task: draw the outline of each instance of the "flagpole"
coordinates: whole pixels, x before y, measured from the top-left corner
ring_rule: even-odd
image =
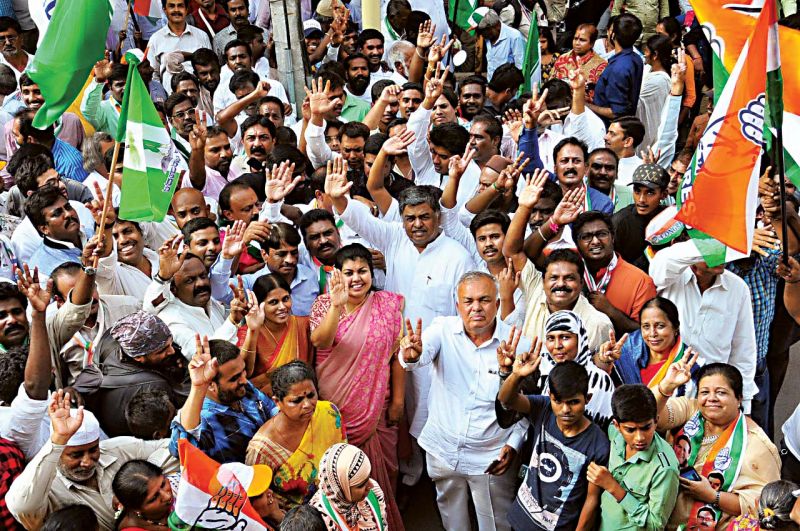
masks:
[[[109,203],[113,192],[113,176],[117,163],[121,144],[119,141],[115,140],[114,150],[112,156],[112,160],[109,170],[108,180],[103,203],[100,222],[97,230],[100,230],[98,246],[103,244],[105,232],[105,227]],[[93,256],[93,267],[97,268],[99,261],[99,255]]]
[[[779,178],[780,204],[781,218],[782,244],[782,262],[788,266],[788,229],[786,203],[786,190],[784,160],[783,139],[782,127],[776,127],[775,155],[775,160],[776,168]]]
[[[129,22],[131,14],[131,0],[128,0],[126,14],[123,25],[123,30],[127,32]],[[135,45],[135,41],[134,39],[134,43]]]

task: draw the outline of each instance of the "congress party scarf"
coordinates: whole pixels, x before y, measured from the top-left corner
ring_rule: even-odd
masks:
[[[730,424],[714,443],[703,462],[700,474],[707,478],[711,473],[721,474],[724,479],[719,492],[730,492],[740,472],[747,443],[747,429],[745,415],[740,411],[738,418]],[[676,439],[683,435],[689,438],[691,449],[688,465],[694,467],[699,454],[704,434],[705,420],[698,410],[679,432]],[[696,501],[691,509],[687,523],[680,525],[679,530],[696,529],[701,521],[713,511],[715,522],[719,522],[722,513],[719,507]]]
[[[681,337],[678,336],[667,358],[662,366],[647,384],[648,388],[655,389],[663,379],[667,372],[670,365],[683,359],[686,352],[686,346],[682,341]]]
[[[591,274],[588,267],[585,264],[584,275],[585,286],[588,292],[598,292],[605,293],[606,290],[610,282],[613,271],[617,265],[618,261],[618,257],[616,253],[613,253],[609,265],[599,270],[598,271],[596,276]]]

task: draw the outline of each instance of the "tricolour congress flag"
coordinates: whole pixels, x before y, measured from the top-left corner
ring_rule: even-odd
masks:
[[[533,11],[531,18],[529,31],[527,39],[522,71],[524,79],[523,84],[520,89],[520,93],[532,92],[534,86],[538,86],[541,82],[541,47],[539,40],[538,18]]]
[[[750,253],[754,228],[761,152],[764,145],[763,136],[764,114],[766,102],[766,80],[770,11],[764,8],[718,100],[691,164],[691,170],[684,178],[680,192],[681,208],[676,218],[694,230],[693,239],[709,265],[717,265],[728,260],[728,251],[733,250],[746,255]],[[719,243],[730,248],[725,250]]]
[[[220,464],[189,443],[186,439],[180,439],[178,445],[178,450],[182,471],[175,506],[169,518],[169,528],[175,530],[220,529],[243,531],[264,531],[271,528],[266,525],[249,501],[247,484],[253,484],[254,475],[264,472],[268,483],[271,479],[271,473],[266,473],[266,465],[250,467],[237,463]],[[247,474],[251,477],[238,477]]]
[[[28,67],[28,74],[32,80],[38,84],[45,101],[34,118],[33,125],[39,128],[44,128],[55,122],[77,98],[84,86],[96,62],[104,57],[106,35],[110,25],[112,10],[109,0],[71,0],[56,2],[52,10],[52,17],[35,56]]]
[[[124,141],[126,145],[124,158],[119,217],[131,221],[161,221],[165,216],[176,188],[187,168],[185,161],[180,155],[162,122],[136,66],[142,61],[139,50],[131,50],[124,55],[129,65],[127,81],[121,109],[116,141]]]
[[[162,11],[160,3],[160,0],[134,0],[134,13],[147,17],[155,19],[160,19],[162,15]]]
[[[705,34],[711,44],[714,64],[713,73],[715,87],[721,87],[734,66],[748,37],[757,23],[755,16],[759,13],[764,0],[756,0],[730,3],[725,0],[691,0],[692,5]],[[785,174],[796,186],[800,187],[800,100],[800,53],[790,53],[783,56],[780,61],[784,87],[783,111],[784,151]],[[785,50],[800,50],[800,31],[784,26],[777,26],[778,48]],[[772,135],[767,131],[767,149],[771,147]]]

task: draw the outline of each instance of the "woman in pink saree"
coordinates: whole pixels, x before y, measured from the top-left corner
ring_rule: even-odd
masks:
[[[312,306],[310,318],[311,340],[317,349],[316,366],[320,398],[336,404],[339,408],[349,441],[366,453],[372,464],[372,476],[384,490],[387,507],[389,529],[402,530],[404,525],[394,498],[398,469],[397,432],[404,405],[404,373],[396,357],[398,340],[402,333],[403,296],[394,293],[372,290],[373,270],[371,253],[360,244],[351,244],[340,249],[336,256],[336,268],[332,274],[328,293],[320,295]]]

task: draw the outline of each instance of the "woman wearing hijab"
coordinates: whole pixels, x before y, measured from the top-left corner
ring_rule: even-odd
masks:
[[[554,366],[568,360],[573,360],[585,367],[589,375],[589,393],[591,398],[586,407],[586,415],[605,430],[612,417],[611,400],[615,385],[608,373],[595,365],[593,361],[593,354],[589,348],[588,334],[579,316],[572,311],[562,310],[550,315],[545,325],[545,339],[541,362],[537,372],[532,375],[530,379],[523,384],[523,393],[528,394],[537,394],[548,395],[549,389],[547,382],[550,372]],[[496,410],[499,424],[507,428],[510,413],[504,410],[496,400]],[[507,359],[497,359],[501,367],[511,367]],[[502,346],[498,350],[498,358],[504,358],[505,354],[501,350]],[[604,351],[612,347],[606,342],[602,347]]]
[[[316,508],[321,514],[329,531],[343,530],[380,531],[386,529],[386,509],[383,492],[377,482],[370,479],[371,465],[367,455],[355,446],[343,443],[332,445],[324,454],[320,463],[319,488],[311,500],[310,505]]]

